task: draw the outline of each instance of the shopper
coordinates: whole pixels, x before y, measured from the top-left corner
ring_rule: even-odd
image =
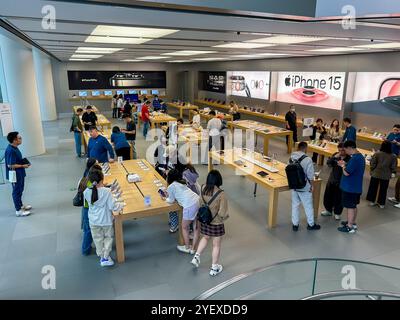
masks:
[[[112,117],[113,119],[117,118],[118,112],[117,102],[118,96],[119,95],[115,94],[112,99],[111,101]]]
[[[12,182],[12,196],[16,212],[16,217],[22,217],[30,215],[32,207],[31,205],[23,205],[22,198],[23,193],[25,185],[25,180],[26,174],[25,169],[29,169],[31,165],[27,159],[22,157],[22,153],[20,151],[18,147],[22,144],[22,138],[19,132],[8,132],[7,139],[9,143],[5,151],[4,160],[5,158],[6,175],[6,179]],[[14,176],[14,179],[11,177]]]
[[[320,118],[319,117],[316,121],[316,123],[313,127],[313,133],[311,137],[311,140],[319,140],[321,141],[325,139],[327,133],[325,128],[323,124],[323,120]],[[318,157],[318,153],[313,152],[312,160],[315,164],[317,161]]]
[[[125,134],[126,138],[132,149],[133,153],[133,159],[137,159],[136,146],[135,147],[136,133],[136,125],[131,116],[127,115],[123,115],[123,119],[126,125],[126,129],[122,129],[121,131]]]
[[[75,147],[76,153],[79,158],[82,156],[81,145],[82,147],[82,132],[83,130],[80,118],[82,116],[83,110],[82,108],[78,108],[74,114],[73,115],[72,119],[71,132],[74,132]]]
[[[200,193],[200,187],[197,181],[199,177],[199,175],[193,165],[189,163],[187,163],[184,170],[182,174],[183,180],[185,180],[188,187],[194,192],[199,195]]]
[[[158,95],[155,95],[153,99],[152,106],[153,104],[153,110],[155,111],[159,111],[161,108],[160,99],[159,101]]]
[[[233,101],[232,100],[229,104],[230,107],[229,112],[232,116],[233,117],[233,121],[240,120],[241,116],[239,110],[239,106]]]
[[[193,112],[193,117],[191,123],[192,127],[196,129],[200,128],[201,124],[201,118],[198,110],[196,109],[191,111]]]
[[[395,124],[392,131],[386,138],[387,141],[391,142],[392,146],[392,153],[399,157],[400,153],[400,124]]]
[[[333,142],[338,142],[342,139],[340,139],[341,135],[340,128],[340,124],[338,119],[334,119],[331,124],[327,132],[327,139],[328,139]]]
[[[400,210],[400,175],[397,179],[397,181],[395,187],[395,193],[394,197],[392,197],[388,198],[389,201],[393,203],[394,203],[394,207],[399,208]]]
[[[166,103],[162,100],[160,100],[160,112],[167,114],[166,113],[168,112],[168,108]]]
[[[126,99],[124,107],[124,109],[122,117],[123,117],[124,114],[126,114],[130,116],[132,115],[132,105],[130,103],[130,99]]]
[[[143,134],[144,138],[146,138],[150,125],[150,114],[149,110],[150,106],[150,103],[147,99],[146,102],[143,104],[141,112],[141,118],[143,125]]]
[[[184,245],[178,245],[177,247],[178,251],[191,254],[195,254],[194,248],[197,243],[199,235],[196,220],[199,207],[199,196],[195,193],[186,185],[186,181],[183,180],[182,175],[178,170],[173,169],[168,172],[167,181],[168,185],[166,202],[170,203],[174,203],[175,201],[183,208],[182,231],[184,241]],[[194,237],[192,246],[190,245],[189,232],[190,223],[194,223]]]
[[[123,205],[115,200],[110,189],[105,187],[103,183],[104,176],[102,172],[98,170],[90,171],[88,178],[93,187],[84,190],[84,197],[89,205],[89,212],[88,212],[90,227],[97,254],[100,258],[100,264],[102,267],[115,265],[111,257],[110,254],[112,250],[113,240],[113,212],[118,212],[123,209]]]
[[[92,107],[93,106],[88,106],[86,107],[86,111],[82,116],[82,123],[83,121],[85,131],[89,130],[90,127],[95,126],[96,126],[98,120],[96,114],[93,112]]]
[[[221,148],[221,141],[220,136],[221,138],[222,123],[221,119],[218,118],[215,111],[211,111],[210,110],[209,115],[213,117],[208,121],[207,126],[208,133],[209,137],[209,150],[211,150],[213,146],[217,149],[215,150],[220,150]]]
[[[366,199],[370,202],[370,206],[378,205],[382,210],[385,206],[386,198],[390,180],[393,177],[395,177],[397,168],[397,157],[392,152],[392,143],[388,141],[384,141],[381,145],[380,151],[376,152],[372,157],[370,161],[370,168],[371,178],[369,187],[367,197]]]
[[[228,205],[225,193],[221,188],[223,183],[222,177],[219,171],[215,170],[211,170],[208,174],[206,181],[206,185],[202,187],[200,201],[202,205],[207,204],[212,214],[212,221],[208,224],[200,223],[200,232],[202,236],[195,254],[191,262],[195,267],[199,267],[200,263],[200,257],[207,245],[210,238],[212,238],[213,245],[212,252],[212,263],[210,271],[210,276],[215,276],[223,271],[223,266],[219,263],[222,237],[225,233],[225,229],[224,222],[229,218],[228,211]]]
[[[304,174],[306,178],[306,184],[304,188],[291,190],[292,204],[292,227],[293,231],[297,232],[299,228],[300,218],[300,206],[302,205],[304,209],[307,219],[308,227],[307,225],[307,230],[320,230],[320,225],[316,224],[314,220],[313,192],[313,187],[311,182],[314,178],[314,168],[312,160],[307,156],[307,142],[299,142],[297,151],[293,152],[290,158],[290,162],[299,162],[303,170]]]
[[[295,106],[293,105],[291,105],[289,110],[286,114],[285,117],[286,125],[286,129],[292,131],[293,133],[293,140],[295,144],[298,141],[297,136],[297,115],[295,111]],[[286,136],[286,142],[288,145],[288,136]]]
[[[340,188],[342,191],[342,201],[343,207],[347,209],[347,221],[342,221],[342,226],[338,228],[338,231],[349,233],[355,233],[357,229],[356,219],[357,217],[357,206],[360,202],[360,197],[362,193],[362,187],[365,168],[365,160],[363,155],[357,150],[355,141],[348,140],[344,143],[345,153],[351,157],[347,164],[342,160],[338,161],[338,165],[343,168],[343,173],[340,184]]]
[[[340,220],[343,209],[340,185],[343,169],[338,165],[338,161],[342,160],[346,163],[350,160],[350,156],[346,154],[343,143],[338,143],[338,151],[334,154],[327,160],[327,164],[331,169],[331,171],[325,188],[324,197],[323,201],[325,209],[321,214],[321,216],[332,216],[334,212],[335,220]]]
[[[124,103],[122,94],[120,94],[117,99],[117,108],[118,112],[117,116],[118,120],[121,116],[122,111],[124,106]]]
[[[127,140],[125,134],[121,132],[119,127],[118,126],[114,126],[112,130],[111,141],[114,145],[115,152],[117,156],[118,157],[122,157],[124,161],[129,160],[130,160],[131,149],[130,145]]]
[[[87,151],[87,156],[90,158],[94,158],[101,163],[111,162],[110,163],[114,162],[115,155],[112,147],[108,140],[103,136],[99,134],[96,127],[90,127],[89,131],[90,137],[88,144]]]
[[[351,141],[356,142],[356,129],[351,123],[351,119],[346,117],[346,118],[343,119],[343,121],[345,128],[345,132],[342,139],[342,142]]]

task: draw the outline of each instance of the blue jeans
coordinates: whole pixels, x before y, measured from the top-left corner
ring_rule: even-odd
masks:
[[[76,151],[77,156],[81,157],[81,145],[82,143],[81,132],[74,131],[74,135]]]
[[[83,233],[82,250],[82,254],[85,255],[89,255],[91,251],[91,245],[93,241],[90,227],[89,222],[88,213],[89,209],[84,207],[82,208],[83,226]]]
[[[148,131],[150,126],[150,122],[148,121],[144,122],[143,123],[143,135],[146,139],[147,133]]]
[[[20,211],[23,205],[22,200],[22,196],[24,189],[24,183],[25,177],[19,176],[18,174],[17,178],[17,182],[12,184],[12,190],[13,188],[12,196],[14,204],[16,211]]]

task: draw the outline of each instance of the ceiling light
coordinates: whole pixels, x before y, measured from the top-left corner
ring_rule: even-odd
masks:
[[[209,57],[211,58],[202,58],[190,59],[193,61],[212,61],[223,60],[227,60],[230,58],[213,58]]]
[[[135,59],[124,59],[119,61],[124,62],[141,62],[145,60]]]
[[[259,48],[265,47],[274,46],[273,44],[252,43],[240,42],[231,42],[233,43],[229,43],[220,45],[217,45],[212,47],[225,48],[242,48],[246,49]]]
[[[388,43],[379,43],[363,45],[358,45],[354,47],[358,48],[375,49],[396,49],[400,48],[400,43],[398,42],[390,42]]]
[[[134,38],[122,37],[101,36],[88,36],[85,41],[85,42],[96,43],[103,43],[124,44],[141,44],[153,40],[151,39]]]
[[[149,28],[135,27],[126,27],[106,25],[98,25],[91,33],[92,36],[114,36],[129,37],[142,38],[140,37],[149,38],[159,38],[179,31],[180,30],[168,29]]]
[[[139,57],[139,59],[146,60],[152,60],[165,59],[170,58],[172,57],[162,56],[145,56],[143,57]]]
[[[247,41],[247,42],[252,43],[259,43],[278,44],[291,44],[308,42],[315,41],[319,41],[328,39],[330,38],[324,37],[300,36],[280,35],[278,36],[269,37],[265,38],[255,39]]]
[[[70,58],[69,61],[90,61],[93,59],[89,59],[77,58]]]
[[[88,58],[92,59],[101,57],[104,55],[95,55],[79,54],[74,54],[70,57],[73,58]]]
[[[216,53],[216,51],[205,51],[187,50],[183,50],[181,51],[177,51],[169,53],[163,53],[162,55],[182,56],[200,55],[203,54]]]
[[[78,47],[76,51],[76,53],[112,53],[123,50],[125,48],[110,48],[92,47]]]
[[[316,49],[308,50],[306,51],[317,52],[342,52],[353,51],[357,51],[362,50],[361,48],[347,47],[332,47],[330,48]]]
[[[171,61],[166,61],[169,63],[180,63],[193,62],[190,60],[175,60]]]

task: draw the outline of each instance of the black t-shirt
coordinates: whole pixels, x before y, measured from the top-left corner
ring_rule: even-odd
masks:
[[[85,123],[85,130],[89,130],[90,126],[94,126],[96,125],[97,117],[95,113],[93,112],[89,113],[91,114],[85,112],[82,116],[82,120],[83,122],[90,123],[90,125],[86,125]]]
[[[295,112],[294,112],[288,111],[285,116],[285,120],[288,122],[290,129],[294,130],[297,129],[297,116]]]
[[[132,106],[129,104],[125,104],[124,109],[124,113],[127,114],[131,115],[132,111]]]
[[[133,120],[128,123],[127,122],[126,129],[128,131],[135,131],[135,134],[130,134],[126,133],[125,135],[127,140],[130,141],[134,141],[136,138],[136,126]]]

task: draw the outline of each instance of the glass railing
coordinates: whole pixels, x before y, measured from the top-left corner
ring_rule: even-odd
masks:
[[[360,261],[324,258],[307,259],[286,261],[239,275],[205,292],[196,298],[202,300],[209,299],[213,300],[224,299],[242,300],[286,299],[301,299],[331,292],[344,293],[340,296],[342,300],[347,292],[359,291],[362,298],[366,298],[369,292],[379,292],[393,294],[400,294],[400,269],[388,266]],[[358,295],[349,295],[351,299],[357,299]],[[359,290],[366,291],[365,295]]]

